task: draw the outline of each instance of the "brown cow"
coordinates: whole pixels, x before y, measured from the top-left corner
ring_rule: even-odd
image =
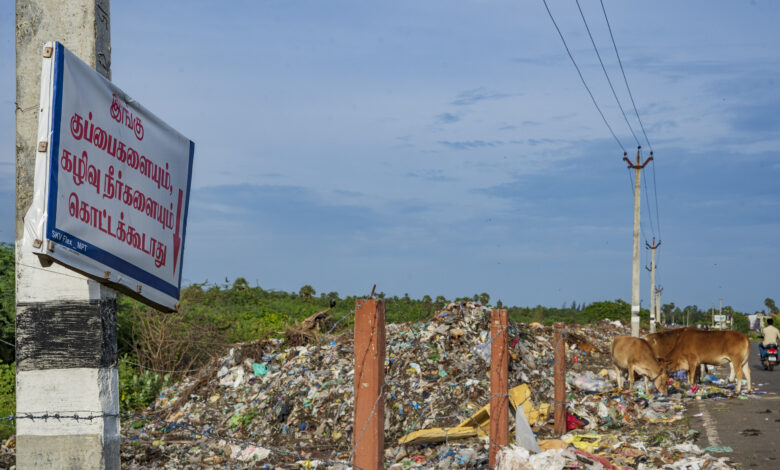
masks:
[[[696,327],[684,327],[659,332],[646,335],[644,338],[650,345],[654,353],[656,358],[665,358],[674,347],[679,339],[679,335],[683,332],[690,329],[696,330]],[[735,381],[735,374],[734,365],[730,363],[730,368],[729,381]],[[699,374],[696,378],[706,374],[705,364],[701,363]]]
[[[661,393],[666,394],[668,386],[667,382],[668,376],[664,367],[664,361],[656,358],[651,347],[644,339],[628,336],[617,336],[612,343],[611,350],[614,367],[617,373],[618,386],[621,390],[623,386],[622,370],[628,370],[629,386],[633,390],[634,372],[645,376],[645,392],[649,394],[649,387],[648,378],[650,378]]]
[[[660,358],[664,357],[674,348],[681,333],[689,328],[696,329],[692,327],[686,327],[682,328],[678,328],[659,332],[646,335],[644,338],[650,345],[656,357]]]
[[[704,331],[696,329],[688,329],[680,333],[676,346],[665,357],[668,371],[675,371],[683,369],[688,372],[688,383],[692,385],[696,367],[700,364],[717,365],[724,365],[730,362],[736,372],[736,391],[740,393],[743,375],[747,381],[747,390],[751,391],[751,375],[748,363],[750,348],[749,340],[744,333],[729,330],[723,331]]]

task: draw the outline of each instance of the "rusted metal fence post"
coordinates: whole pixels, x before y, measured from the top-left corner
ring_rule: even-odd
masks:
[[[495,466],[497,453],[501,447],[508,446],[508,359],[507,324],[507,310],[492,310],[491,327],[491,357],[490,380],[491,388],[490,411],[490,433],[489,464],[491,468]]]
[[[554,330],[553,342],[554,352],[554,432],[557,436],[566,433],[566,412],[565,393],[566,389],[565,378],[565,343],[562,332],[563,327],[563,323],[554,323]]]
[[[385,342],[385,305],[383,300],[356,300],[354,330],[354,355],[355,359],[354,372],[354,420],[353,433],[354,465],[365,470],[376,470],[384,468],[384,398],[383,394],[384,380]]]

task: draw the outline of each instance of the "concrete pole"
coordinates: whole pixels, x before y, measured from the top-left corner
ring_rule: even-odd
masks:
[[[634,196],[633,240],[632,291],[631,316],[631,334],[635,337],[639,337],[640,323],[640,223],[640,182],[641,160],[640,153],[638,149],[636,158],[635,173]]]
[[[494,468],[497,462],[497,454],[500,449],[507,446],[509,442],[508,371],[508,355],[507,310],[492,310],[491,321],[491,355],[490,378],[491,395],[490,402],[490,432],[489,467]]]
[[[650,300],[650,333],[656,333],[656,324],[659,320],[655,306],[655,302],[656,298],[655,293],[655,272],[656,268],[655,263],[655,250],[660,246],[661,242],[656,243],[654,238],[652,244],[646,242],[646,246],[652,250],[651,261],[651,265],[649,269],[651,275]]]
[[[357,299],[355,309],[354,334],[354,421],[353,430],[354,466],[366,470],[378,470],[384,468],[384,380],[384,368],[386,339],[385,332],[385,300],[370,299],[366,300]]]
[[[655,286],[655,247],[651,247],[651,261],[650,274],[651,278],[650,287],[650,333],[656,333],[656,320],[655,297],[655,292],[654,294]]]
[[[16,381],[16,465],[19,470],[49,468],[116,469],[120,468],[116,323],[116,299],[114,291],[69,269],[31,254],[32,241],[24,238],[24,217],[32,201],[40,93],[40,77],[44,41],[59,41],[110,80],[110,27],[109,0],[16,0],[16,335],[17,376]],[[29,419],[26,415],[60,414],[60,419]],[[80,419],[63,417],[78,415]]]
[[[660,306],[661,302],[660,300],[661,296],[661,289],[657,288],[655,290],[656,301],[655,306],[655,312],[656,320],[660,322],[661,320],[661,310]],[[664,317],[663,322],[666,322],[666,319]]]

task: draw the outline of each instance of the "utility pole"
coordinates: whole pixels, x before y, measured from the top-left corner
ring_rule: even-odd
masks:
[[[656,301],[656,319],[660,321],[661,303],[660,299],[661,297],[661,293],[664,289],[660,286],[658,286],[655,290],[655,295],[657,296]],[[665,324],[667,320],[668,319],[663,318]]]
[[[58,41],[105,77],[110,80],[110,0],[15,0],[16,87],[16,215],[15,248],[16,266],[16,469],[120,469],[119,399],[117,361],[116,310],[115,291],[60,264],[33,254],[34,240],[26,233],[25,216],[32,203],[36,155],[44,141],[37,142],[38,118],[40,113],[41,75],[43,59],[52,55],[42,47],[46,41]]]
[[[633,241],[633,254],[632,287],[631,320],[632,336],[639,337],[640,321],[640,247],[640,243],[639,239],[640,231],[640,171],[653,159],[652,152],[650,157],[643,163],[641,161],[641,146],[639,146],[637,152],[636,159],[636,163],[631,162],[627,157],[624,151],[624,159],[628,164],[628,168],[635,169],[634,198]]]
[[[714,314],[714,302],[712,303],[711,312],[711,325],[714,330],[715,325]]]
[[[659,319],[655,305],[655,251],[661,244],[660,239],[656,245],[655,238],[653,238],[653,244],[646,243],[647,248],[651,249],[652,254],[651,257],[651,264],[650,268],[646,268],[650,271],[651,278],[650,297],[650,333],[656,333],[656,323]]]

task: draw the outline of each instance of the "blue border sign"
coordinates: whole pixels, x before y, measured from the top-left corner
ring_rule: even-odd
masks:
[[[43,61],[41,107],[38,140],[48,145],[38,147],[33,205],[25,218],[25,238],[30,238],[33,251],[49,256],[75,269],[98,277],[105,282],[121,285],[134,296],[156,307],[175,309],[179,298],[194,153],[194,143],[177,132],[84,63],[56,41],[47,45],[52,53]]]

